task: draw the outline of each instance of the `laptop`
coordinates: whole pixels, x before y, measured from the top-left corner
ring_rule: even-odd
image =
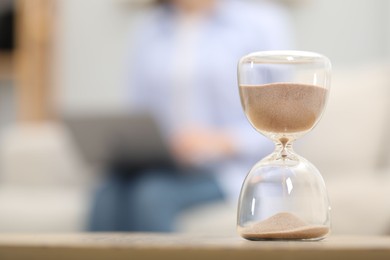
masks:
[[[119,114],[117,115],[81,115],[64,118],[64,121],[81,153],[87,162],[94,165],[107,165],[114,164],[123,166],[130,170],[139,170],[155,168],[176,168],[176,164],[163,138],[158,126],[153,117],[147,114]]]

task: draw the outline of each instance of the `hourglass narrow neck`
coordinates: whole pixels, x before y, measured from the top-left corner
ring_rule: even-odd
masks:
[[[285,160],[285,159],[289,159],[293,160],[296,159],[295,153],[294,153],[292,145],[292,141],[286,138],[281,138],[275,141],[275,149],[274,153],[277,155],[277,158]]]

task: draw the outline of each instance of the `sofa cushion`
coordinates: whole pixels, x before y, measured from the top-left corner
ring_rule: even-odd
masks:
[[[67,132],[61,125],[53,122],[44,122],[39,124],[17,124],[9,127],[3,130],[0,135],[0,184],[9,184],[32,186],[64,186],[68,185],[72,186],[76,185],[85,184],[87,176],[88,168],[82,163],[81,158],[77,153],[77,149],[74,148]]]
[[[356,68],[340,69],[335,69],[333,73],[329,100],[323,117],[316,128],[296,142],[297,152],[305,157],[320,169],[324,176],[334,173],[340,173],[340,170],[364,172],[363,170],[370,172],[378,166],[385,164],[386,156],[382,156],[383,143],[386,139],[386,130],[389,120],[388,112],[390,108],[389,96],[390,92],[389,69],[383,65],[364,65]]]

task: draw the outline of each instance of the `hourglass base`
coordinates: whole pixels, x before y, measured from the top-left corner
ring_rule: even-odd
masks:
[[[258,163],[252,168],[244,182],[241,192],[238,213],[237,231],[244,238],[251,240],[319,240],[325,238],[330,231],[330,209],[325,185],[319,171],[309,162],[305,159],[297,155],[290,149],[288,157],[284,157],[278,153],[272,154]]]

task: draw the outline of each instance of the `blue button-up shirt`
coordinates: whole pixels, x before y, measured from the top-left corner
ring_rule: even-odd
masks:
[[[241,107],[237,83],[237,63],[240,57],[254,51],[277,49],[287,49],[290,45],[290,34],[285,11],[278,6],[269,4],[254,5],[245,1],[223,0],[218,2],[213,10],[198,17],[182,17],[178,11],[169,6],[160,7],[151,12],[133,36],[134,42],[127,72],[129,88],[131,89],[132,105],[138,109],[146,109],[154,115],[167,139],[178,129],[187,125],[196,125],[230,132],[239,148],[236,157],[210,163],[209,167],[213,169],[222,187],[235,199],[246,174],[254,163],[272,151],[272,143],[252,128],[246,119]]]

